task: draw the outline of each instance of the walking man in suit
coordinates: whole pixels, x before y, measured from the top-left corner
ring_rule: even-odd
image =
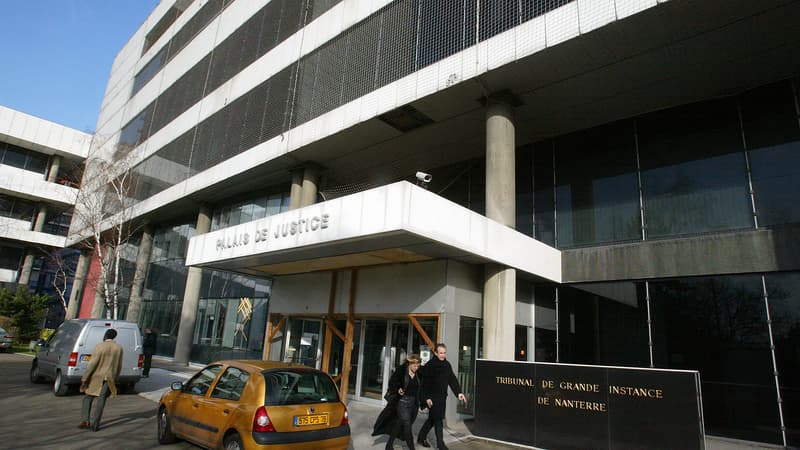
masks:
[[[109,329],[105,332],[103,342],[96,345],[93,351],[89,366],[83,376],[80,391],[85,394],[82,405],[81,414],[81,421],[77,428],[98,430],[106,400],[110,396],[115,396],[117,391],[115,383],[121,371],[123,351],[122,347],[114,341],[117,335],[116,329]]]
[[[448,450],[443,441],[443,421],[445,413],[448,386],[456,394],[459,400],[466,403],[467,399],[462,390],[450,363],[446,359],[447,351],[446,344],[438,343],[435,348],[435,358],[433,358],[420,368],[420,377],[423,383],[423,390],[425,401],[429,410],[428,418],[424,423],[418,435],[418,443],[424,447],[431,447],[426,438],[430,430],[434,428],[438,449]]]

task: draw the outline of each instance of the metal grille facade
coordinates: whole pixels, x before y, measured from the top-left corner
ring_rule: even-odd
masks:
[[[244,151],[377,89],[493,36],[569,2],[551,0],[396,0],[233,101],[158,151],[134,168],[138,182],[133,191],[133,198],[142,200]],[[316,17],[313,11],[331,7],[336,1],[307,1],[305,9],[294,0],[275,0],[264,7],[123,128],[118,153],[126,152],[145,140],[206,95]],[[149,161],[168,159],[182,165],[166,177],[153,176],[152,170],[161,165]],[[202,74],[207,66],[208,74],[204,82]],[[253,42],[258,42],[258,50],[251,49]]]

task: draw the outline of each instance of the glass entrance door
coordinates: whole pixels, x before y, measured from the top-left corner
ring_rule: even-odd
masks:
[[[384,369],[386,365],[387,320],[364,320],[363,341],[362,348],[361,379],[359,396],[370,399],[381,400],[383,395],[384,383]]]

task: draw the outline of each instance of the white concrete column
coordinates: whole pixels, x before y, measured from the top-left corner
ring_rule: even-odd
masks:
[[[80,300],[82,297],[84,284],[89,268],[89,264],[91,260],[91,252],[84,250],[80,254],[77,264],[74,278],[66,314],[66,320],[72,319],[77,317],[80,309]]]
[[[290,193],[290,202],[289,209],[291,210],[299,208],[301,206],[302,198],[303,170],[300,167],[292,172],[292,181]]]
[[[484,358],[491,359],[513,361],[515,348],[515,304],[516,282],[516,270],[495,264],[487,264],[485,268],[486,278],[484,285],[483,310],[483,352]]]
[[[486,216],[491,219],[514,229],[516,216],[515,207],[515,128],[513,120],[513,110],[509,102],[490,100],[487,105],[486,134]],[[485,268],[485,277],[483,303],[483,354],[485,358],[514,361],[515,332],[516,270],[494,264],[487,264]]]
[[[36,254],[35,249],[29,247],[26,251],[22,266],[19,272],[18,279],[18,283],[22,285],[28,285],[30,281],[30,276],[32,271],[32,267],[35,261]],[[42,202],[39,206],[37,213],[32,226],[32,231],[41,232],[46,221],[47,209],[47,205]]]
[[[52,155],[50,167],[48,172],[47,181],[50,182],[55,182],[58,175],[60,169],[61,157],[57,155]]]
[[[136,263],[136,266],[132,283],[128,309],[126,315],[126,320],[136,322],[138,322],[141,309],[142,296],[141,296],[145,279],[151,256],[153,240],[153,230],[150,225],[146,225],[141,236]]]
[[[300,208],[316,203],[319,178],[319,166],[313,163],[306,166],[303,175],[301,202]]]
[[[176,343],[174,359],[175,363],[187,364],[189,363],[196,320],[202,279],[202,269],[195,267],[190,267],[188,271],[179,327]],[[211,210],[206,206],[202,206],[198,214],[195,235],[201,235],[210,231],[211,225]]]
[[[516,215],[515,206],[516,197],[515,186],[515,128],[513,120],[513,112],[511,106],[505,103],[490,103],[487,108],[486,131],[486,217],[505,225],[514,228]]]

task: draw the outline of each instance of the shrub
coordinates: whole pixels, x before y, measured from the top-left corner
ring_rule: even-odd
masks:
[[[0,314],[11,318],[17,331],[15,337],[18,342],[23,342],[38,339],[42,321],[47,310],[47,303],[50,301],[49,296],[41,294],[33,294],[26,288],[22,286],[18,286],[16,292],[13,294],[4,288],[0,290]]]

